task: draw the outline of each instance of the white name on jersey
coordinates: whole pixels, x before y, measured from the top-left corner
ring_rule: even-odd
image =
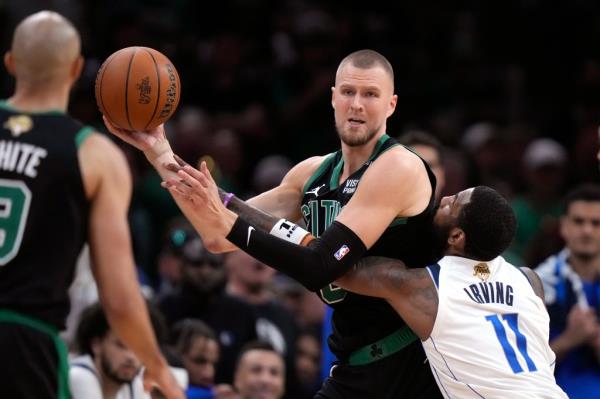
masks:
[[[27,176],[33,178],[37,177],[37,168],[39,165],[41,160],[47,156],[47,151],[43,148],[35,146],[30,144],[5,140],[0,140],[0,169],[8,171],[13,171]]]

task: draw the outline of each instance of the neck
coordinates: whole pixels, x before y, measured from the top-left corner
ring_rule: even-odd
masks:
[[[252,290],[249,286],[237,281],[230,280],[227,285],[226,289],[228,294],[241,298],[253,305],[258,305],[263,304],[269,301],[272,297],[270,291],[263,286],[257,290]]]
[[[342,150],[342,154],[344,162],[343,171],[340,177],[340,181],[342,181],[349,177],[351,174],[355,172],[366,163],[372,154],[378,141],[384,134],[384,129],[381,132],[377,134],[367,143],[363,145],[353,147],[349,146],[342,142],[341,146]]]
[[[54,110],[58,110],[63,112],[67,111],[68,105],[70,86],[65,84],[61,85],[53,85],[41,87],[35,87],[17,82],[16,89],[14,95],[8,99],[8,103],[15,108],[22,111],[35,112]]]
[[[600,254],[596,256],[583,256],[571,253],[567,260],[572,269],[580,276],[583,281],[594,282],[600,274]]]
[[[95,365],[100,377],[100,383],[104,399],[114,399],[121,388],[123,384],[117,382],[113,380],[104,373],[100,364],[99,365],[99,360],[95,360]]]

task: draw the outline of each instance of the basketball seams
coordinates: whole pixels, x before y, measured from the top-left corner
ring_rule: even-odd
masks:
[[[99,69],[96,79],[96,100],[98,107],[108,120],[115,125],[127,130],[148,130],[168,120],[176,108],[179,101],[179,92],[180,80],[176,70],[167,58],[161,53],[154,49],[142,46],[132,46],[118,51],[109,56]],[[151,79],[157,78],[156,82]]]
[[[129,61],[128,69],[127,71],[125,85],[125,112],[128,124],[129,124],[130,130],[135,130],[132,125],[131,122],[129,112],[129,107],[128,103],[129,99],[128,97],[129,87],[129,81],[131,70],[132,65],[136,54],[137,54],[138,48],[136,47],[133,52]]]
[[[109,57],[101,67],[102,75],[101,73],[99,84],[96,82],[97,87],[98,85],[98,93],[99,95],[101,112],[106,115],[109,120],[114,123],[112,118],[111,118],[107,108],[104,104],[103,93],[102,86],[103,88],[103,79],[106,72],[108,68],[110,63],[116,58],[116,54],[114,54]]]
[[[158,109],[158,105],[160,102],[161,91],[160,88],[161,78],[159,69],[155,58],[151,51],[150,52],[148,48],[143,48],[150,56],[154,64],[155,69],[157,77],[157,97],[155,105],[154,110],[149,120],[144,129],[145,130],[147,129],[149,125],[153,122],[155,116]]]

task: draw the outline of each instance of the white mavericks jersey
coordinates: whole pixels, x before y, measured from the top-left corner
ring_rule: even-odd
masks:
[[[555,399],[568,397],[555,382],[554,374],[555,355],[549,345],[549,317],[543,302],[536,294],[523,272],[500,257],[485,263],[455,256],[446,256],[436,265],[427,267],[438,289],[439,301],[437,316],[430,337],[423,343],[432,371],[441,391],[446,398],[492,398],[496,399],[519,398],[542,398]]]

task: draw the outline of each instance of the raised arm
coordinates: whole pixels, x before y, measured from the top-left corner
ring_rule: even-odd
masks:
[[[204,164],[199,172],[187,165],[178,171],[178,178],[167,181],[166,185],[174,196],[195,205],[195,218],[212,227],[212,233],[218,238],[223,236],[243,250],[267,264],[293,277],[311,290],[317,290],[330,283],[347,271],[366,251],[397,216],[412,216],[422,211],[428,204],[432,191],[428,179],[424,188],[391,188],[405,184],[412,186],[428,178],[425,168],[419,158],[410,153],[411,158],[396,162],[393,155],[386,161],[379,163],[379,159],[371,166],[361,181],[355,195],[346,206],[336,221],[317,239],[293,223],[254,212],[251,216],[258,219],[249,222],[249,213],[239,217],[233,212],[223,206],[215,184]],[[385,168],[395,165],[398,170],[393,173],[386,172]],[[375,183],[382,177],[387,184]],[[349,216],[342,217],[343,214],[355,216],[358,220],[354,220]],[[403,170],[408,175],[400,179]],[[210,237],[207,244],[210,249],[212,245]],[[361,232],[364,238],[356,233],[353,229]],[[345,223],[352,225],[354,229],[348,228]],[[369,194],[376,199],[369,201]],[[365,211],[362,215],[356,209]],[[410,164],[414,169],[406,168]],[[414,160],[418,165],[412,165]]]
[[[425,268],[407,269],[403,262],[399,260],[380,257],[365,257],[353,266],[352,270],[335,281],[337,285],[349,291],[364,295],[386,299],[411,328],[422,340],[426,340],[429,336],[433,327],[437,313],[438,301],[437,291],[429,274]]]
[[[79,154],[86,193],[91,203],[89,226],[89,239],[92,261],[92,270],[98,286],[100,300],[106,313],[109,323],[123,341],[138,357],[146,368],[146,376],[160,387],[161,391],[169,398],[183,399],[183,394],[170,372],[166,361],[160,351],[149,318],[147,309],[137,280],[127,219],[127,215],[132,187],[130,173],[123,155],[113,143],[99,134],[93,134],[85,140],[80,149]]]
[[[320,157],[314,157],[297,165],[287,174],[280,185],[245,202],[235,197],[229,199],[229,208],[235,212],[244,215],[259,225],[268,225],[270,218],[262,210],[268,212],[278,219],[282,218],[297,221],[301,218],[300,210],[301,192],[303,185],[320,163]],[[148,132],[134,132],[115,127],[104,117],[105,124],[110,133],[143,152],[148,160],[164,181],[171,179],[178,179],[177,172],[177,164],[182,165],[186,163],[174,153],[166,136],[163,124]],[[174,196],[174,199],[184,215],[185,215],[206,242],[206,237],[211,237],[210,242],[211,252],[225,252],[237,249],[237,247],[223,237],[213,234],[211,226],[197,217],[194,205],[180,197]],[[228,193],[220,189],[222,201]]]

